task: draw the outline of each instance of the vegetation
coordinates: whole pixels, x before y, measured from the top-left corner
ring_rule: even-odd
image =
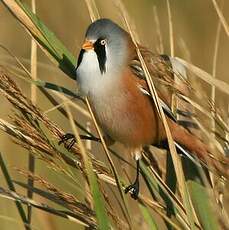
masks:
[[[132,180],[132,173],[135,169],[134,163],[120,146],[108,148],[91,110],[89,101],[77,94],[75,88],[67,87],[66,82],[70,81],[71,85],[75,78],[74,69],[76,61],[74,56],[36,14],[35,9],[40,3],[33,0],[31,9],[24,2],[17,0],[2,0],[2,8],[7,9],[25,29],[31,36],[31,59],[22,61],[14,55],[14,50],[10,51],[4,44],[0,44],[2,50],[7,53],[0,65],[0,93],[12,110],[9,117],[0,117],[0,129],[4,132],[1,138],[5,138],[6,134],[11,138],[6,147],[0,154],[1,177],[7,182],[0,184],[0,205],[2,201],[9,210],[17,210],[19,216],[0,213],[1,223],[1,229],[13,229],[20,224],[20,229],[61,229],[67,226],[73,229],[184,229],[225,229],[229,226],[226,208],[227,204],[223,191],[227,189],[226,179],[215,174],[210,161],[207,166],[200,166],[197,158],[195,163],[177,154],[162,110],[159,105],[159,111],[166,127],[170,150],[168,152],[152,147],[145,153],[140,165],[142,178],[139,198],[136,201],[124,194],[124,189]],[[210,1],[217,14],[218,28],[216,32],[215,51],[213,57],[213,70],[210,74],[191,63],[189,50],[182,39],[180,42],[186,61],[179,59],[190,71],[193,99],[186,98],[196,110],[196,121],[205,135],[222,154],[228,150],[228,112],[224,115],[223,111],[228,105],[229,86],[227,82],[216,78],[216,64],[221,32],[229,39],[229,27],[221,9],[215,0]],[[115,1],[116,10],[120,13],[125,27],[131,34],[133,40],[138,44],[140,35],[129,15],[129,11],[121,1]],[[176,44],[173,25],[173,13],[169,0],[164,5],[164,11],[168,12],[168,22],[170,53],[174,57]],[[77,142],[69,152],[63,145],[59,145],[60,138],[65,134],[68,129],[75,135]],[[159,21],[157,8],[154,8],[158,52],[164,52],[161,29]],[[89,13],[89,17],[92,21],[99,17],[100,13],[94,0],[85,0]],[[37,72],[40,68],[59,76],[55,71],[59,68],[62,72],[62,83],[56,79],[51,80],[48,76],[41,80],[43,75]],[[152,94],[157,102],[157,96],[140,51],[138,49],[138,54],[145,72]],[[41,64],[37,59],[37,49],[42,50],[55,66]],[[223,108],[218,107],[217,94],[222,95],[226,102]],[[30,99],[19,86],[22,82],[31,92]],[[13,164],[6,164],[7,154],[13,150]],[[21,166],[20,162],[25,156],[29,156],[27,168],[26,163]],[[90,139],[85,141],[81,140],[81,135],[87,135]],[[50,7],[49,14],[55,15],[55,11]],[[204,175],[207,170],[211,174],[209,178]],[[8,60],[14,60],[14,64],[9,64]],[[30,71],[25,65],[29,61]],[[99,137],[97,141],[90,141]]]

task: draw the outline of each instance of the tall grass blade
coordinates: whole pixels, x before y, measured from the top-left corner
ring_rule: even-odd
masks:
[[[220,229],[220,227],[210,204],[211,204],[211,200],[207,191],[205,187],[197,182],[196,182],[192,180],[188,180],[187,183],[192,201],[196,214],[203,229],[208,230],[215,230]]]
[[[20,22],[34,38],[38,43],[42,50],[58,65],[60,69],[73,79],[75,79],[75,64],[76,62],[74,57],[66,48],[62,43],[44,24],[25,4],[18,0],[1,0],[10,11]]]
[[[30,199],[17,193],[13,191],[4,189],[5,188],[0,187],[0,197],[5,198],[11,200],[13,200],[26,205],[30,205],[34,207],[35,208],[42,210],[48,213],[48,214],[52,214],[56,216],[62,217],[74,222],[82,225],[86,227],[90,227],[90,229],[98,229],[97,226],[97,224],[93,222],[86,222],[82,220],[79,217],[79,216],[71,212],[65,211],[60,210],[53,208],[46,204],[40,203],[32,199]]]
[[[111,166],[118,189],[124,206],[125,211],[124,215],[131,229],[132,222],[131,224],[131,218],[129,212],[128,206],[126,200],[124,192],[122,187],[121,184],[118,173],[115,167],[111,157],[109,153],[109,151],[106,145],[106,144],[99,127],[97,123],[94,115],[91,109],[90,103],[89,103],[88,99],[86,99],[87,105],[91,114],[91,116],[96,127],[96,129],[102,142],[103,147],[106,154],[108,160]]]
[[[59,196],[47,191],[45,191],[35,187],[31,187],[28,185],[19,181],[14,181],[14,183],[35,193],[42,197],[59,205],[69,210],[70,211],[72,211],[71,209],[73,209],[74,214],[75,212],[81,214],[79,215],[87,214],[87,218],[89,221],[89,219],[94,217],[94,212],[85,205],[82,203],[71,199],[67,200],[67,196],[66,199],[61,199],[60,196]],[[76,209],[73,208],[75,207]],[[83,216],[82,217],[83,219]]]
[[[198,77],[202,80],[209,84],[214,86],[221,91],[228,95],[229,95],[229,84],[223,81],[211,76],[210,74],[196,66],[190,63],[189,63],[182,59],[177,57],[174,59],[176,59],[180,62],[192,72]]]
[[[221,23],[225,31],[225,32],[229,38],[229,26],[219,6],[218,5],[217,1],[216,0],[212,0],[212,2],[217,13]]]
[[[179,188],[184,206],[187,213],[187,215],[191,230],[192,229],[194,229],[194,218],[191,207],[191,203],[189,197],[189,195],[185,181],[184,173],[183,172],[180,158],[176,151],[176,150],[170,130],[164,113],[162,107],[159,102],[159,98],[153,81],[151,77],[143,57],[138,46],[138,41],[136,33],[131,28],[131,26],[128,19],[128,15],[122,3],[120,1],[120,7],[127,27],[133,41],[135,45],[137,54],[142,66],[148,87],[153,100],[155,106],[159,115],[162,120],[167,138],[168,140],[169,149],[172,157],[173,163],[175,166],[176,164],[175,170]]]
[[[172,159],[170,154],[167,154],[166,174],[166,177],[165,182],[174,194],[175,194],[176,190],[177,182],[176,176]],[[174,205],[170,199],[164,194],[163,190],[162,189],[161,195],[166,204],[167,209],[166,207],[167,216],[170,218],[176,214]],[[170,226],[167,225],[168,229],[170,229]]]
[[[152,215],[146,206],[140,203],[139,206],[144,218],[145,219],[147,224],[148,224],[149,229],[154,230],[158,230],[158,228],[156,222],[153,217]]]
[[[85,171],[89,180],[90,190],[92,194],[94,205],[96,216],[98,221],[99,229],[104,230],[110,229],[111,228],[106,209],[104,200],[102,196],[102,192],[100,191],[98,181],[92,165],[92,162],[86,151],[86,150],[80,138],[80,136],[76,126],[75,126],[73,118],[70,110],[68,106],[66,104],[66,110],[68,114],[70,123],[74,134],[77,140],[82,156],[83,163],[85,168]]]
[[[31,39],[31,75],[33,80],[36,80],[37,78],[37,46],[35,41],[32,37]],[[36,161],[34,155],[30,152],[29,151],[28,164],[28,168],[31,173],[34,173],[35,171],[35,165]],[[31,100],[34,105],[36,105],[37,97],[37,90],[35,85],[33,84],[31,84]],[[30,224],[32,219],[32,206],[28,206],[27,212],[28,212],[27,216],[28,220],[29,225]],[[31,0],[32,10],[32,11],[35,15],[36,11],[36,0]],[[33,187],[34,183],[33,178],[28,177],[28,185],[31,187]],[[33,191],[29,190],[27,192],[27,197],[32,199],[33,195]]]
[[[1,168],[6,181],[9,189],[15,192],[16,191],[12,180],[10,175],[8,171],[3,158],[1,152],[0,154],[0,166]],[[25,226],[25,229],[30,230],[25,212],[20,202],[16,201],[15,202],[15,203],[17,207],[19,214],[22,220],[25,224],[28,224],[23,226]]]
[[[214,200],[211,200],[210,196],[210,192],[212,192],[208,184],[203,182],[207,179],[205,178],[201,178],[204,176],[204,172],[201,167],[197,169],[197,167],[194,163],[189,161],[188,159],[184,159],[183,161],[187,184],[190,194],[195,212],[202,227],[207,230],[213,230],[220,229],[219,223],[218,223],[217,219],[217,215],[214,213],[213,208],[216,208],[216,204]]]
[[[171,202],[173,205],[175,209],[179,214],[182,217],[183,221],[181,222],[184,226],[184,228],[187,228],[188,224],[187,223],[185,211],[181,203],[177,201],[175,195],[172,196],[171,191],[166,189],[160,181],[156,179],[156,181],[154,175],[149,171],[143,162],[140,162],[141,171],[142,171],[144,179],[145,177],[147,181],[147,186],[150,191],[154,191],[155,193],[155,186],[157,182],[158,184],[159,189],[156,187],[158,191],[157,192],[159,195],[163,190],[163,198],[167,197],[166,198],[170,201],[167,202]],[[172,228],[174,224],[177,225],[171,221],[173,220],[169,221],[166,219],[165,219],[167,226],[172,226]],[[171,213],[173,210],[173,206],[171,211],[170,209]],[[164,218],[164,214],[162,217]],[[160,213],[159,213],[160,215],[162,214]]]

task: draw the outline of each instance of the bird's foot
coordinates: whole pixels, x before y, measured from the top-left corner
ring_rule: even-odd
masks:
[[[70,150],[76,142],[76,139],[74,135],[70,133],[65,133],[67,134],[63,135],[58,143],[59,145],[64,144],[64,147],[68,150]]]
[[[125,188],[124,192],[126,193],[130,192],[132,198],[136,200],[138,198],[139,192],[139,180],[136,180],[134,183]]]
[[[67,134],[63,135],[58,143],[59,145],[64,144],[65,148],[68,150],[70,150],[77,141],[74,135],[75,134],[69,133],[65,133]],[[96,137],[92,136],[82,135],[80,135],[80,139],[82,140],[86,140],[100,142],[100,139]]]

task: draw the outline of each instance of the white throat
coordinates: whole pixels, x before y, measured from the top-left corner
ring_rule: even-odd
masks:
[[[77,80],[79,84],[81,93],[85,95],[91,94],[98,95],[104,91],[109,90],[110,90],[118,83],[121,70],[121,68],[115,65],[109,57],[109,50],[106,50],[106,51],[108,55],[106,63],[106,72],[102,74],[100,70],[99,65],[98,59],[96,53],[92,50],[88,51],[86,51],[83,56],[83,58],[78,68],[76,73],[77,75]]]

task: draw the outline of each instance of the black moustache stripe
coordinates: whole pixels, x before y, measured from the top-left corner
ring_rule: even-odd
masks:
[[[94,47],[94,51],[96,52],[99,64],[99,67],[102,74],[106,72],[106,65],[105,67],[106,59],[106,54],[105,45],[101,45],[101,43],[100,45],[101,39],[99,39],[95,42]]]
[[[85,50],[81,49],[80,53],[79,54],[77,62],[77,65],[76,70],[78,68],[81,63],[83,58],[83,54],[85,53]]]
[[[105,67],[106,59],[106,54],[105,45],[101,45],[101,43],[100,45],[101,39],[98,39],[94,44],[94,50],[97,56],[98,61],[99,63],[99,67],[102,74],[106,72],[106,65]],[[82,61],[84,53],[87,52],[83,49],[81,49],[81,50],[78,57],[77,65],[76,69],[78,68]]]

